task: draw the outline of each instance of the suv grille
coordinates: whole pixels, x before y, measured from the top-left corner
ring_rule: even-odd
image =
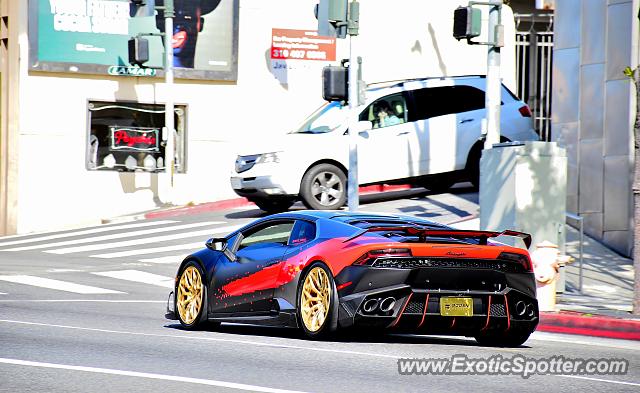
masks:
[[[418,268],[455,268],[462,269],[466,268],[481,269],[488,269],[497,270],[503,272],[511,273],[526,272],[520,264],[508,261],[493,259],[474,259],[452,258],[424,258],[388,257],[386,258],[379,258],[373,262],[372,267],[377,268],[415,269]]]

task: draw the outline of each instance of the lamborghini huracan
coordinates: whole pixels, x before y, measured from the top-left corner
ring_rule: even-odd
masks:
[[[527,249],[516,247],[518,241],[528,248],[532,240],[528,234],[512,231],[496,232],[456,229],[430,221],[413,217],[329,211],[298,211],[262,217],[225,237],[209,239],[205,248],[186,257],[180,264],[167,306],[167,319],[177,319],[185,329],[195,329],[206,322],[210,326],[228,322],[301,328],[308,337],[317,338],[345,328],[409,333],[471,336],[483,345],[518,346],[525,342],[538,324],[539,316],[532,264]]]

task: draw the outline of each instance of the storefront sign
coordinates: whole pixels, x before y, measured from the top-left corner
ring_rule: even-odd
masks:
[[[156,70],[151,68],[144,68],[133,66],[110,66],[107,71],[109,75],[124,76],[135,76],[144,77],[148,76],[151,77],[156,75]]]
[[[159,152],[159,130],[152,128],[128,127],[110,127],[111,137],[111,150],[126,151],[151,152]]]
[[[164,11],[157,11],[155,16],[130,18],[129,14],[130,0],[29,0],[29,23],[30,69],[40,71],[71,72],[105,74],[112,65],[128,67],[128,40],[140,33],[164,33]],[[175,76],[179,78],[229,80],[237,80],[238,20],[239,0],[176,0],[173,37],[173,44]],[[149,38],[150,61],[144,65],[151,67],[162,68],[164,48],[162,37]],[[156,5],[163,6],[163,0],[156,0]],[[119,73],[116,75],[133,75]]]
[[[272,29],[271,59],[294,60],[310,60],[335,61],[336,57],[336,39],[332,37],[319,36],[316,31],[299,30],[289,29]]]

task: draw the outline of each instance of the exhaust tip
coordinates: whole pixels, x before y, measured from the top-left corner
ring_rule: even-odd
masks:
[[[527,315],[530,317],[534,317],[535,313],[535,309],[533,304],[531,303],[529,303],[526,308],[527,310]]]
[[[526,313],[527,309],[527,308],[526,304],[522,301],[518,301],[515,306],[515,310],[517,315],[522,316]]]
[[[367,313],[371,313],[375,311],[378,307],[378,303],[379,305],[378,299],[369,299],[364,302],[364,303],[362,307],[363,311]]]
[[[392,297],[387,297],[389,298],[386,298],[380,302],[380,310],[383,312],[387,312],[391,310],[392,310],[395,305],[396,300]]]

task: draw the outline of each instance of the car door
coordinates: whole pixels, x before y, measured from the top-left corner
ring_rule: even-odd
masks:
[[[283,261],[283,257],[287,249],[289,240],[294,224],[293,220],[271,220],[247,229],[240,233],[233,242],[228,244],[232,252],[224,255],[218,262],[211,287],[212,292],[210,310],[215,313],[246,313],[267,312],[272,309],[273,293],[281,269],[279,263]],[[233,259],[226,256],[233,255]]]
[[[359,133],[358,138],[358,179],[361,184],[403,178],[407,177],[409,161],[407,147],[407,135],[414,130],[407,122],[406,99],[404,93],[396,93],[378,99],[366,107],[360,115],[359,120],[372,122],[373,128]],[[381,120],[376,109],[383,105],[388,108],[390,113],[385,120]]]
[[[408,135],[408,149],[411,157],[410,168],[411,173],[415,176],[448,172],[464,168],[469,151],[474,143],[481,135],[481,123],[484,116],[484,92],[477,88],[465,85],[448,85],[427,87],[414,90],[411,94],[410,115],[409,119],[415,127],[416,132]]]

